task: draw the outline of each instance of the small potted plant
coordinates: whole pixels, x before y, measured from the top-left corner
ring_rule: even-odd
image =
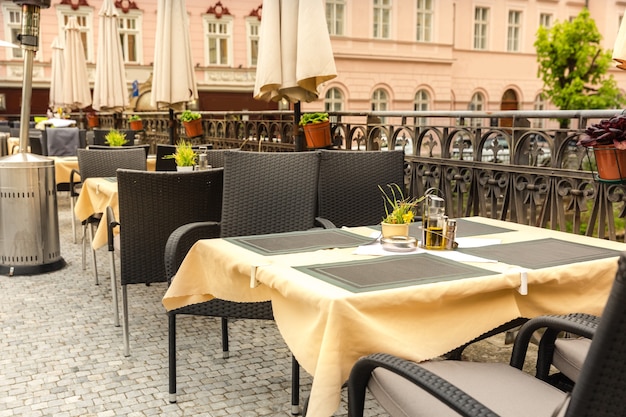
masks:
[[[187,137],[191,138],[203,135],[202,118],[201,113],[193,112],[189,110],[185,110],[180,114],[180,119],[184,126]]]
[[[112,147],[117,147],[125,145],[128,141],[125,134],[115,129],[111,129],[105,137],[105,143]]]
[[[163,159],[174,159],[176,163],[177,167],[177,171],[192,171],[196,163],[198,156],[197,152],[192,148],[192,145],[189,141],[182,140],[177,143],[176,148],[176,152],[173,154],[164,156]]]
[[[626,115],[620,115],[609,119],[603,120],[598,123],[590,125],[580,137],[577,144],[586,147],[593,149],[599,178],[605,180],[614,181],[626,178]]]
[[[136,114],[134,114],[129,117],[128,122],[129,120],[130,129],[138,131],[143,129],[143,125],[142,120],[140,116]]]
[[[395,184],[386,184],[389,189],[389,193],[384,190],[380,185],[378,186],[382,193],[385,207],[385,216],[381,223],[382,237],[401,236],[408,236],[409,232],[409,226],[415,216],[415,210],[418,204],[423,198],[415,199],[405,198],[400,185]]]
[[[329,117],[328,113],[322,112],[318,112],[314,113],[306,113],[301,116],[299,123],[299,125],[303,127],[307,143],[307,147],[312,149],[317,148],[325,148],[331,146],[331,135]]]

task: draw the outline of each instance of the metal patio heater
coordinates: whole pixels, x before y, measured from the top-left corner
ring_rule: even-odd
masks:
[[[29,125],[32,89],[33,58],[38,48],[38,40],[40,20],[40,9],[50,7],[50,0],[13,0],[22,7],[22,21],[21,32],[18,37],[23,53],[23,80],[20,124],[19,153],[0,158],[0,273],[6,275],[29,275],[53,271],[65,267],[65,262],[60,254],[60,247],[54,161],[42,156],[28,153],[29,139]]]

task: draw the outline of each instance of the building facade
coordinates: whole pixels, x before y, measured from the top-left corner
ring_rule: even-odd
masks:
[[[626,5],[624,0],[325,0],[327,21],[339,76],[321,87],[320,100],[302,105],[303,110],[436,110],[528,110],[553,108],[541,97],[542,83],[538,77],[534,45],[535,35],[540,25],[546,26],[575,17],[584,7],[588,7],[603,37],[603,48],[612,49]],[[287,107],[288,103],[264,103],[252,99],[263,0],[188,0],[186,4],[191,28],[190,35],[200,98],[193,106],[201,110],[255,110]],[[92,78],[97,58],[98,14],[103,0],[52,0],[50,8],[41,10],[40,46],[34,61],[32,114],[44,114],[47,106],[51,71],[52,43],[55,37],[62,37],[64,24],[69,16],[76,15],[81,26],[89,73]],[[156,0],[118,0],[120,36],[122,40],[130,95],[133,81],[141,86],[140,95],[130,102],[136,110],[149,110],[149,97],[156,19]],[[20,109],[22,76],[22,50],[3,47],[0,51],[0,114],[18,114]],[[21,24],[21,8],[12,1],[2,0],[0,10],[4,31],[1,38],[16,43]],[[621,87],[626,90],[626,72],[613,68],[609,71]]]

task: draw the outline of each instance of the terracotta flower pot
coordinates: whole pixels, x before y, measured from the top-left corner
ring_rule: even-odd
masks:
[[[87,114],[88,127],[93,128],[99,127],[99,117],[95,114]]]
[[[187,122],[183,122],[183,123],[187,137],[191,138],[193,137],[202,136],[203,132],[202,119],[197,119]]]
[[[597,166],[598,178],[605,180],[618,180],[626,178],[626,150],[617,149],[612,145],[598,145],[593,148]]]
[[[307,147],[311,149],[318,148],[324,148],[329,147],[332,143],[331,138],[330,121],[319,123],[313,123],[304,125],[303,128],[306,137]]]
[[[143,124],[142,120],[129,121],[130,129],[135,130],[143,130]]]

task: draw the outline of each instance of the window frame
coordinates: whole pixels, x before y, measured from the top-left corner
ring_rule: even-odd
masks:
[[[433,42],[434,28],[434,4],[433,0],[416,0],[416,42]],[[424,4],[428,2],[428,6]]]
[[[251,16],[246,18],[246,35],[247,57],[247,61],[248,67],[252,68],[256,67],[258,62],[259,42],[259,38],[261,22],[259,20],[256,16]],[[254,49],[256,49],[256,57],[254,54]],[[256,34],[253,32],[253,28],[256,30]]]
[[[346,0],[326,0],[325,5],[325,9],[328,31],[331,36],[345,36],[346,32]],[[338,12],[339,8],[341,11],[341,18],[338,17],[339,13]]]
[[[89,7],[80,7],[76,10],[72,10],[71,6],[61,5],[57,5],[58,33],[61,33],[65,34],[65,20],[71,16],[76,16],[78,23],[81,27],[81,31],[84,35],[83,40],[86,62],[91,63],[95,63],[95,53],[93,27],[93,9]],[[80,24],[82,19],[84,19],[84,24]]]
[[[324,96],[324,104],[325,112],[332,112],[343,111],[344,105],[344,96],[343,91],[337,87],[330,87],[326,92]],[[334,97],[328,97],[331,93]]]
[[[118,31],[121,38],[123,35],[126,41],[129,34],[135,35],[134,39],[135,41],[135,50],[136,60],[133,61],[128,59],[127,51],[129,43],[122,42],[122,51],[125,64],[137,64],[142,65],[144,61],[143,52],[143,41],[142,37],[143,29],[143,13],[139,10],[130,10],[126,13],[120,12],[118,8]],[[121,27],[121,20],[131,20],[135,22],[135,29],[125,29]]]
[[[514,9],[510,9],[507,14],[508,17],[507,22],[507,39],[506,52],[521,52],[521,45],[523,22],[523,11]],[[514,15],[516,21],[512,22],[511,19]]]
[[[384,40],[391,39],[391,34],[392,4],[392,0],[373,0],[372,7],[373,7],[372,12],[372,37],[375,39],[380,39]]]
[[[474,50],[488,50],[489,46],[490,8],[482,6],[476,6],[474,10],[473,47]],[[480,21],[478,18],[478,12],[481,11]]]

